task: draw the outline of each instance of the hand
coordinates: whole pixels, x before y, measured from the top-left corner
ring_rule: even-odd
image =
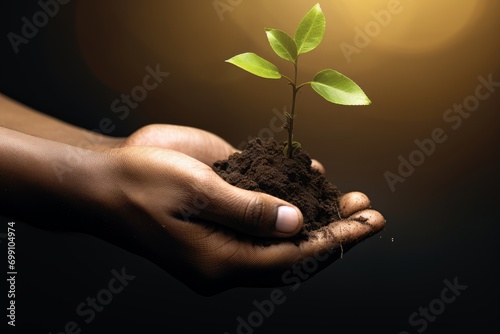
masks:
[[[147,147],[126,147],[108,151],[108,160],[113,164],[100,186],[104,189],[107,200],[106,221],[110,222],[106,229],[99,227],[101,231],[107,231],[106,239],[151,260],[199,292],[205,294],[227,289],[234,286],[251,285],[284,284],[280,280],[285,270],[307,258],[329,250],[332,255],[320,264],[323,266],[332,262],[351,246],[384,227],[385,220],[378,212],[368,209],[370,203],[366,196],[360,193],[345,194],[340,201],[341,214],[344,219],[317,231],[313,237],[298,246],[284,239],[283,243],[264,247],[252,243],[252,236],[285,238],[294,235],[301,230],[303,219],[299,209],[284,201],[262,193],[253,192],[234,187],[225,182],[206,165],[184,154],[170,150]],[[363,223],[355,219],[363,217]]]
[[[369,200],[360,193],[347,194],[341,199],[340,208],[343,219],[325,227],[309,240],[298,246],[288,241],[267,247],[257,246],[252,243],[252,236],[285,238],[296,234],[302,227],[302,216],[296,207],[284,201],[262,193],[251,192],[234,187],[222,180],[209,166],[216,160],[225,158],[236,150],[231,145],[213,134],[192,128],[158,125],[145,127],[126,139],[97,136],[45,116],[0,96],[0,106],[3,124],[11,129],[0,127],[0,160],[2,164],[0,178],[0,212],[37,226],[60,230],[87,232],[150,259],[196,290],[207,293],[241,285],[286,284],[283,275],[287,269],[307,258],[328,250],[332,251],[328,259],[323,259],[318,267],[331,263],[350,247],[382,228],[385,222],[379,212],[368,210]],[[89,141],[98,144],[82,150],[80,143]],[[324,171],[321,164],[312,162],[318,170]]]
[[[147,146],[168,149],[183,153],[200,161],[208,165],[212,165],[215,161],[227,158],[231,154],[236,152],[236,149],[223,139],[212,133],[199,129],[190,127],[162,124],[152,124],[144,127],[135,132],[123,141],[121,147],[138,146]]]

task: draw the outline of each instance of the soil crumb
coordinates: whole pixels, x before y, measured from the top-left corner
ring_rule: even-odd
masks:
[[[327,178],[318,171],[311,167],[311,157],[303,149],[294,149],[292,160],[284,155],[285,142],[279,143],[273,139],[263,140],[257,137],[248,142],[247,147],[240,153],[236,153],[228,157],[228,159],[215,162],[213,166],[214,171],[227,182],[233,185],[244,189],[266,193],[284,200],[297,206],[301,211],[304,217],[304,228],[293,240],[296,243],[308,239],[310,232],[337,220],[339,220],[338,201],[341,194],[335,185],[329,182]]]

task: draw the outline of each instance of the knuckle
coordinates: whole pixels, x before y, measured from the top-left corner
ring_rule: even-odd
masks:
[[[245,208],[244,213],[244,222],[246,229],[254,233],[258,234],[262,234],[262,228],[265,221],[266,215],[266,208],[267,210],[266,201],[262,200],[261,196],[256,196],[249,201]]]
[[[198,192],[205,192],[209,193],[215,190],[216,179],[215,177],[217,176],[211,168],[203,165],[204,166],[199,166],[195,169],[191,170],[193,177],[192,179],[197,181],[195,182],[190,182],[190,186],[194,187],[194,190]]]

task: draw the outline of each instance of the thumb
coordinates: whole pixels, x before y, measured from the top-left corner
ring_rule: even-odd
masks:
[[[205,194],[209,200],[207,205],[200,214],[200,218],[208,220],[251,235],[265,237],[280,237],[284,238],[294,236],[302,229],[303,223],[303,216],[299,209],[295,206],[285,201],[267,194],[263,193],[246,190],[231,185],[220,179],[212,184],[216,189],[207,190]]]

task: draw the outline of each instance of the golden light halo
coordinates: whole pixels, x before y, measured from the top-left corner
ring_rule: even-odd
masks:
[[[368,7],[366,1],[343,0],[339,5],[339,10],[343,11],[351,27],[356,27],[364,31],[370,22],[377,22],[380,28],[379,33],[371,37],[371,44],[378,47],[412,53],[429,52],[444,47],[458,38],[461,32],[474,22],[479,13],[484,7],[484,2],[473,0],[454,1],[450,0],[435,1],[429,0],[402,0],[398,1],[390,0],[371,0]],[[391,13],[388,19],[384,22],[376,18],[376,14],[382,11],[386,14]]]

